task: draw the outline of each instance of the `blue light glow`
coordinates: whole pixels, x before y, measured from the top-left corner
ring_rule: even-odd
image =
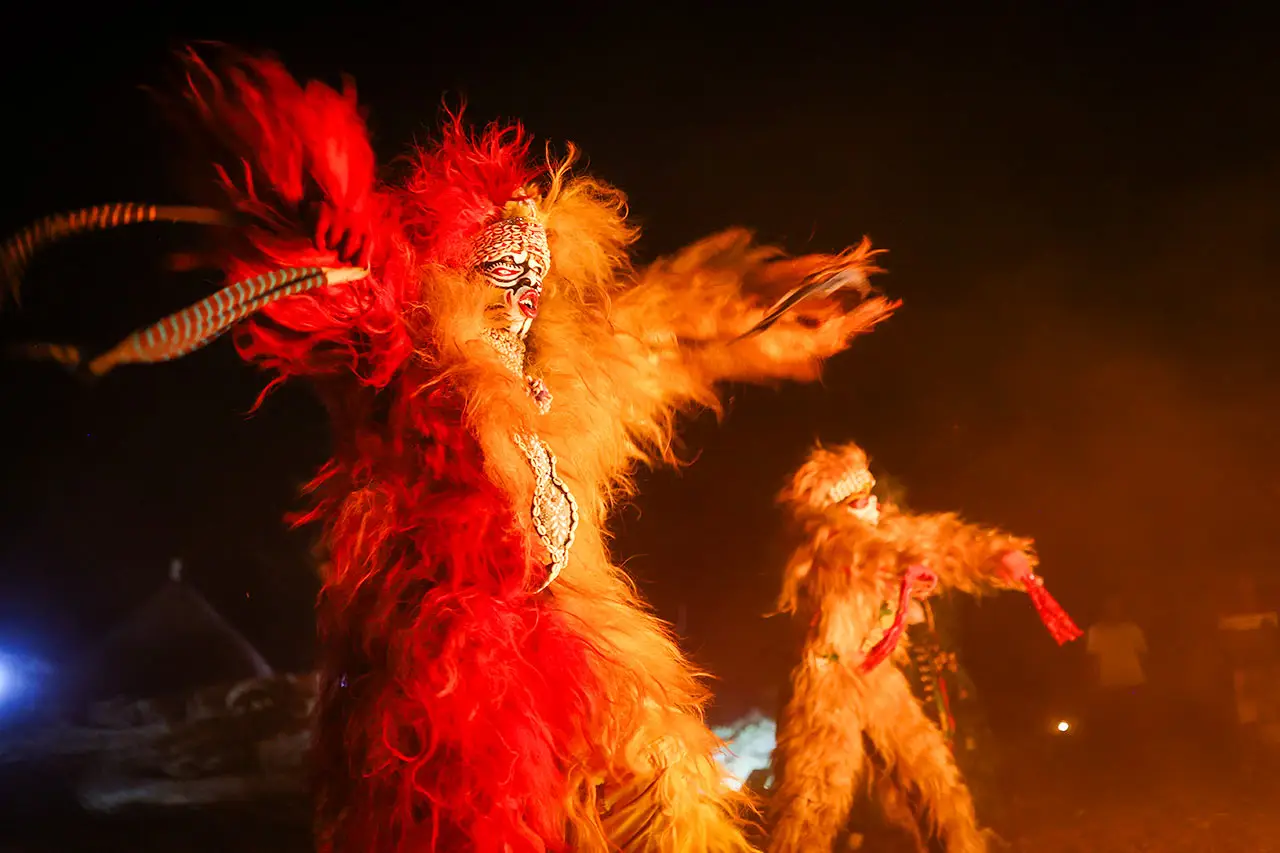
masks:
[[[716,760],[728,775],[727,784],[735,790],[740,789],[753,772],[770,767],[772,753],[776,745],[776,722],[756,709],[728,726],[716,727],[714,733],[727,743],[716,755]]]
[[[0,714],[7,718],[30,711],[43,693],[41,689],[50,673],[50,667],[39,660],[7,652],[0,652]]]
[[[0,655],[0,704],[4,704],[17,693],[19,679],[15,667],[7,656]]]

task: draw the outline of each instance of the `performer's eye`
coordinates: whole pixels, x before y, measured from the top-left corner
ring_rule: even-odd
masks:
[[[485,272],[493,277],[502,278],[512,278],[520,276],[523,270],[506,259],[485,264],[484,268]]]

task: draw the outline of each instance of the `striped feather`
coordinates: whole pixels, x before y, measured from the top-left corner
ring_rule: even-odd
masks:
[[[202,300],[132,334],[87,364],[90,375],[101,376],[120,364],[164,362],[182,357],[213,342],[240,321],[278,300],[323,286],[357,280],[367,275],[367,271],[355,268],[324,269],[319,267],[302,267],[276,270],[230,284]],[[10,349],[13,354],[26,359],[54,361],[77,370],[83,362],[81,352],[75,347],[57,344],[42,343],[21,345]]]
[[[48,245],[73,235],[134,224],[156,222],[187,223],[211,225],[233,225],[238,221],[234,214],[206,207],[190,206],[167,206],[133,203],[117,203],[91,207],[45,217],[25,228],[0,245],[0,280],[7,282],[15,300],[19,299],[21,278],[34,255]]]
[[[122,342],[92,361],[89,366],[90,372],[99,376],[120,364],[135,363],[157,363],[182,357],[213,342],[238,322],[279,299],[307,291],[330,283],[325,271],[317,266],[277,270],[231,284],[197,303],[132,334]]]
[[[867,278],[864,270],[854,268],[839,270],[828,276],[815,276],[810,280],[781,297],[766,313],[765,317],[746,332],[739,336],[738,340],[746,339],[767,330],[787,313],[809,299],[826,297],[847,287],[863,291],[867,288]]]

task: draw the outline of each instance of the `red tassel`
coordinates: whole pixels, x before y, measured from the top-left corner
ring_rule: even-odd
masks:
[[[1032,574],[1026,581],[1026,591],[1045,626],[1059,646],[1080,637],[1083,633],[1067,613],[1045,588],[1043,580]]]
[[[936,680],[936,688],[941,701],[941,726],[953,751],[955,746],[956,725],[945,678],[940,673]]]
[[[864,673],[869,672],[889,657],[897,646],[905,627],[908,610],[914,592],[918,590],[921,596],[927,595],[935,588],[937,581],[936,575],[920,565],[913,565],[907,571],[900,584],[898,605],[892,625],[887,629],[879,642],[865,655],[859,669]]]

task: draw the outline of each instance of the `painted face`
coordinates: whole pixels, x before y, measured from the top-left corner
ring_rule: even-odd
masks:
[[[499,325],[522,338],[526,336],[538,311],[543,282],[550,265],[550,254],[545,230],[538,222],[522,217],[512,217],[499,220],[484,230],[476,239],[471,258],[471,268],[483,275],[495,290],[495,299],[491,307]]]
[[[879,523],[880,511],[877,498],[872,492],[876,481],[868,470],[861,468],[850,472],[834,485],[829,494],[829,502],[842,505],[856,517],[865,523],[873,525]]]
[[[865,523],[873,526],[879,523],[880,517],[880,510],[877,497],[873,494],[851,502],[847,502],[846,506],[853,515]]]

